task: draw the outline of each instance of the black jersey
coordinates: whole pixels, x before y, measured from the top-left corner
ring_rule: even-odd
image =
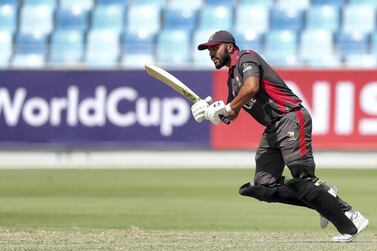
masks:
[[[244,79],[250,76],[259,77],[259,90],[255,96],[243,106],[243,109],[249,113],[256,120],[261,124],[267,126],[282,117],[286,113],[299,108],[302,102],[289,88],[286,84],[265,60],[257,53],[251,50],[241,50],[236,52],[233,56],[230,68],[229,67],[228,90],[228,98],[227,103],[231,102],[238,93],[243,83]]]

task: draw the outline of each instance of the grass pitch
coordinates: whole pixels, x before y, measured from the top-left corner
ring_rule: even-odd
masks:
[[[317,175],[328,183],[337,185],[342,198],[347,201],[369,218],[370,222],[368,229],[359,236],[353,244],[334,244],[329,241],[337,232],[332,225],[325,230],[319,230],[319,218],[316,212],[302,208],[279,204],[269,204],[238,195],[238,187],[251,178],[252,170],[227,170],[185,169],[183,170],[0,170],[0,250],[305,250],[376,250],[377,244],[376,212],[377,206],[377,187],[375,183],[377,170],[366,169],[344,170],[319,169]]]

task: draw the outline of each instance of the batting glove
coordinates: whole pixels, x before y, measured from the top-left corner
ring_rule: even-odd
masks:
[[[201,122],[206,119],[205,115],[209,105],[212,104],[212,98],[209,96],[203,100],[200,100],[194,104],[193,104],[191,108],[192,114],[194,118],[199,124]]]
[[[210,105],[206,111],[205,118],[215,125],[217,125],[221,123],[221,120],[220,115],[225,116],[225,117],[231,112],[230,105],[225,105],[223,101],[217,101]]]

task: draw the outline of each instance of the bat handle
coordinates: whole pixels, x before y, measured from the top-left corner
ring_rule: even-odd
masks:
[[[222,115],[219,115],[220,118],[223,122],[224,123],[228,125],[230,124],[230,119],[229,118]]]

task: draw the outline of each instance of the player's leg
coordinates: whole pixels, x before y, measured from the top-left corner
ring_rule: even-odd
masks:
[[[272,203],[281,203],[311,208],[297,198],[297,196],[285,185],[287,184],[279,183],[271,184],[271,186],[263,185],[256,185],[252,183],[248,182],[240,186],[239,193],[244,196],[252,197],[261,201]]]
[[[328,185],[324,182],[320,180],[319,181],[324,188],[326,190],[335,197],[337,198],[339,204],[342,209],[343,212],[348,212],[352,210],[352,207],[346,202],[341,199],[338,194],[338,190],[336,186],[332,185]],[[322,228],[326,228],[328,224],[329,221],[324,216],[320,215],[320,227]]]
[[[308,112],[304,109],[298,111],[289,113],[279,121],[279,132],[277,136],[282,152],[283,159],[294,178],[288,183],[288,187],[297,195],[299,199],[310,207],[314,209],[334,224],[340,233],[353,235],[357,233],[357,229],[350,219],[345,215],[343,207],[350,207],[347,205],[343,205],[341,200],[336,195],[332,194],[328,186],[319,181],[315,174],[315,164],[313,158],[311,146],[311,118]]]
[[[357,233],[357,229],[350,219],[344,213],[335,197],[322,187],[316,185],[316,179],[304,178],[294,178],[288,183],[288,187],[297,195],[299,199],[322,215],[331,222],[332,222],[337,229],[340,233],[345,234],[353,235]]]
[[[279,149],[271,147],[267,138],[266,133],[264,133],[258,148],[256,156],[256,170],[253,182],[248,182],[241,186],[239,191],[241,195],[255,198],[261,201],[270,202],[277,202],[299,206],[306,206],[303,202],[299,200],[295,194],[289,189],[285,183],[282,173],[285,165]]]

